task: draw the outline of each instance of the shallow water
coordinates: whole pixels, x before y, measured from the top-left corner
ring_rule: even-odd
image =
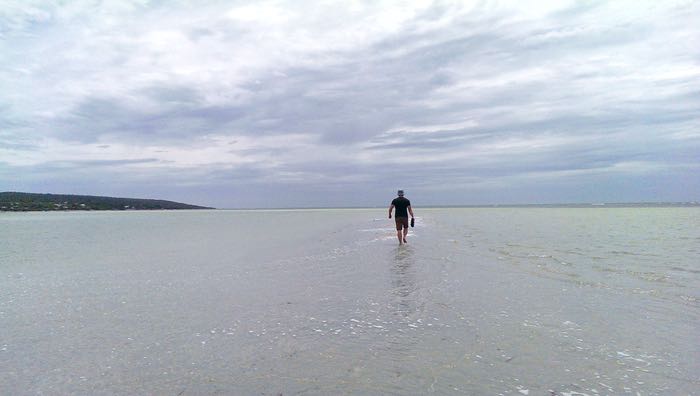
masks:
[[[399,247],[385,210],[336,210],[11,213],[0,214],[0,387],[3,394],[380,394],[679,395],[700,394],[700,259],[700,211],[696,208],[573,208],[417,209],[418,219],[407,246]]]

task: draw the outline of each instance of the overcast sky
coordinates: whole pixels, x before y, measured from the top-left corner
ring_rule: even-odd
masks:
[[[219,207],[386,206],[401,187],[416,207],[439,204],[677,201],[700,200],[700,1],[459,1],[353,2],[177,1],[54,1],[0,0],[0,190],[160,198]]]

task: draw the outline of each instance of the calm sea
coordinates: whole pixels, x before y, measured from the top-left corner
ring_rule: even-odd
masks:
[[[416,209],[417,223],[410,233],[408,246],[399,247],[385,209],[238,211],[0,213],[0,393],[10,395],[39,394],[287,395],[374,394],[535,395],[700,395],[700,208],[566,208]]]

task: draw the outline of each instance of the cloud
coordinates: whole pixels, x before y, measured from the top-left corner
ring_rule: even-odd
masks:
[[[195,196],[199,203],[229,206],[286,206],[285,195],[295,193],[295,206],[368,205],[381,200],[398,185],[411,188],[433,205],[444,201],[429,191],[470,192],[463,202],[513,200],[515,185],[523,201],[551,199],[575,201],[582,190],[595,191],[580,199],[615,198],[690,200],[697,196],[700,186],[688,175],[697,169],[700,147],[700,96],[698,92],[700,31],[693,22],[700,17],[700,6],[692,2],[637,2],[615,1],[573,2],[412,2],[403,8],[381,3],[216,2],[74,2],[70,4],[10,1],[0,14],[0,81],[0,156],[0,189],[60,189],[52,192],[105,192],[104,177],[120,181],[108,193],[143,196],[166,193],[170,199]],[[666,196],[649,190],[643,177],[677,180]],[[94,168],[82,182],[66,175],[65,169]],[[340,194],[360,190],[367,196],[361,199]],[[267,196],[271,191],[284,191],[277,199]]]

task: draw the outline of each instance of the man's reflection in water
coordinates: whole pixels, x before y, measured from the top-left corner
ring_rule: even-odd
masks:
[[[414,251],[411,246],[400,246],[396,248],[394,261],[391,270],[392,277],[391,279],[392,287],[391,291],[394,298],[393,304],[397,315],[407,318],[411,316],[416,310],[417,306],[415,293],[417,288],[415,275],[415,260]]]
[[[411,357],[416,355],[416,345],[420,339],[420,322],[416,321],[421,318],[420,312],[423,304],[418,301],[420,294],[416,278],[416,264],[414,250],[411,246],[405,245],[396,248],[393,261],[390,268],[391,275],[390,304],[394,318],[393,323],[395,330],[387,339],[388,343],[385,356],[392,364],[386,368],[392,372],[391,377],[394,383],[404,383],[411,380],[410,376],[405,376],[412,370],[406,364],[411,361]]]

